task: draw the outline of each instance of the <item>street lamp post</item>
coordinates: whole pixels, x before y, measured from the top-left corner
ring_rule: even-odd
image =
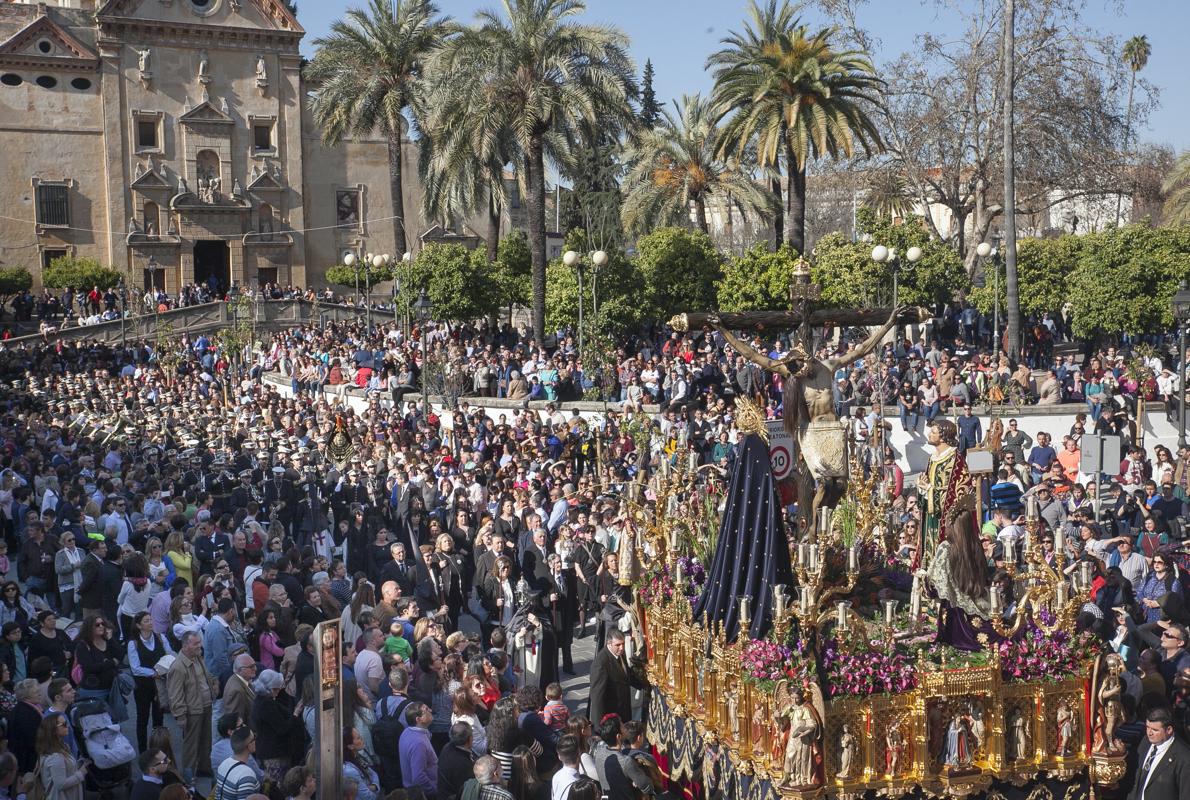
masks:
[[[578,284],[578,324],[579,358],[582,359],[584,352],[584,277],[587,264],[580,254],[572,250],[568,250],[563,255],[563,262],[566,267],[576,269]],[[601,249],[590,253],[589,257],[594,270],[598,270],[607,263],[607,253]],[[593,288],[593,313],[595,313],[594,286]]]
[[[894,309],[899,303],[899,275],[902,269],[909,270],[923,255],[922,248],[915,246],[909,247],[905,253],[905,258],[909,265],[902,268],[900,257],[895,248],[887,247],[883,245],[877,245],[872,249],[871,256],[875,262],[887,264],[890,269],[893,283],[892,292],[892,302]]]
[[[1184,280],[1179,289],[1174,295],[1172,303],[1173,316],[1179,330],[1179,350],[1176,361],[1178,368],[1177,376],[1178,394],[1178,418],[1179,436],[1178,443],[1179,449],[1185,446],[1187,442],[1186,432],[1187,428],[1185,415],[1186,409],[1186,365],[1185,361],[1186,345],[1186,327],[1190,322],[1190,292]]]
[[[233,328],[232,341],[236,346],[231,355],[232,364],[238,367],[240,347],[238,339],[239,335],[238,324],[238,301],[240,293],[238,285],[233,283],[228,292],[228,304],[232,313]]]
[[[993,336],[993,350],[998,353],[1000,351],[999,318],[999,248],[988,242],[981,242],[976,249],[977,255],[984,259],[992,256],[993,282],[993,315],[994,319]]]
[[[117,284],[118,298],[120,305],[121,335],[121,344],[123,349],[127,349],[126,330],[126,285],[123,277],[120,277]]]
[[[407,340],[408,336],[407,325],[404,320],[404,315],[400,311],[399,301],[402,290],[400,277],[401,273],[394,274],[393,285],[393,318],[394,326],[401,324],[402,337]],[[402,261],[403,269],[408,267],[412,259],[412,254],[407,250],[402,257]]]
[[[429,411],[428,400],[428,386],[429,354],[428,338],[423,330],[422,337],[423,358],[421,375],[423,412],[428,416]],[[412,304],[416,319],[421,322],[428,319],[431,312],[432,304],[423,288],[420,293],[418,299]]]
[[[370,281],[372,276],[372,272],[367,272],[365,305],[366,303],[366,319],[368,331],[371,331],[371,288]],[[371,260],[371,267],[378,273],[383,266],[389,262],[390,258],[389,254],[375,254]]]

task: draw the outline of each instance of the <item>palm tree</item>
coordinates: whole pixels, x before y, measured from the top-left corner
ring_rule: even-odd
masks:
[[[1131,72],[1126,117],[1124,149],[1126,154],[1129,151],[1134,100],[1134,92],[1137,75],[1146,65],[1151,53],[1151,46],[1144,34],[1132,37],[1126,41],[1122,53],[1125,61],[1128,65]],[[1116,227],[1120,224],[1122,200],[1122,192],[1117,194]]]
[[[726,152],[738,152],[754,140],[760,166],[784,164],[787,178],[784,229],[788,241],[799,253],[805,249],[805,180],[807,164],[810,158],[852,156],[859,145],[867,154],[881,147],[880,135],[868,110],[879,105],[878,92],[882,84],[866,54],[858,51],[836,50],[830,41],[836,30],[827,28],[813,35],[795,19],[787,0],[770,0],[764,9],[751,0],[744,33],[733,33],[723,40],[725,47],[708,58],[708,67],[714,67],[716,83],[712,100],[722,115],[732,114],[723,132],[720,148]]]
[[[512,158],[525,189],[532,272],[532,310],[534,334],[541,343],[545,330],[546,237],[545,232],[545,164],[547,159],[557,167],[567,163],[567,151],[581,142],[591,142],[595,127],[609,119],[627,121],[631,115],[629,104],[635,70],[627,52],[627,37],[616,28],[574,21],[586,9],[582,0],[503,0],[503,16],[487,10],[477,14],[478,27],[467,29],[444,45],[435,62],[435,83],[443,92],[431,134],[445,152],[468,149],[483,163],[499,152],[506,133],[514,143]]]
[[[507,200],[503,175],[505,166],[511,159],[511,146],[499,149],[491,154],[487,161],[482,161],[470,150],[441,151],[434,146],[434,139],[424,135],[421,140],[419,167],[423,182],[423,213],[427,219],[463,218],[473,214],[484,213],[488,222],[488,234],[486,240],[486,253],[489,264],[496,260],[500,236],[501,218],[507,206]]]
[[[888,166],[873,171],[868,177],[864,205],[873,210],[877,215],[894,220],[899,217],[904,218],[911,212],[913,205],[907,182],[903,175]]]
[[[348,136],[366,136],[378,132],[387,138],[395,251],[400,254],[408,250],[404,215],[401,141],[406,127],[416,128],[421,110],[424,64],[434,50],[456,30],[449,18],[438,16],[438,9],[431,0],[386,0],[369,0],[368,9],[352,9],[332,24],[330,34],[313,42],[318,49],[306,73],[318,87],[311,107],[326,144],[337,144]]]
[[[1165,225],[1190,225],[1190,150],[1181,154],[1174,166],[1169,176],[1162,186],[1162,191],[1166,194],[1162,215]]]
[[[772,210],[771,195],[743,172],[720,159],[717,154],[719,134],[711,104],[697,94],[675,102],[676,117],[664,110],[652,129],[643,129],[627,155],[629,170],[625,183],[627,190],[622,215],[625,227],[642,232],[655,225],[689,224],[691,207],[699,228],[709,233],[706,203],[713,195],[729,206],[733,203],[747,211],[763,213]]]

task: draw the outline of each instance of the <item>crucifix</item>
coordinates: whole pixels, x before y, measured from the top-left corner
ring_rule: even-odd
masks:
[[[897,323],[919,322],[932,316],[926,308],[816,309],[821,287],[810,282],[809,263],[804,259],[797,260],[790,285],[792,311],[759,311],[732,313],[698,312],[679,314],[670,320],[671,327],[680,332],[709,327],[719,332],[738,354],[783,379],[784,426],[794,439],[793,460],[798,489],[799,527],[808,532],[821,506],[836,503],[846,488],[848,468],[846,424],[835,412],[833,398],[834,374],[872,352]],[[824,360],[813,355],[814,329],[879,324],[879,328],[852,350]],[[734,330],[793,329],[791,350],[781,358],[768,358],[734,334]]]

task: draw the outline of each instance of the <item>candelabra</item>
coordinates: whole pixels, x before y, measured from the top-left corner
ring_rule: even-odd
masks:
[[[832,610],[831,603],[838,597],[848,595],[858,582],[860,545],[858,541],[845,548],[846,558],[845,578],[835,585],[826,585],[827,548],[818,541],[826,538],[831,528],[831,509],[823,508],[808,540],[796,546],[794,570],[797,582],[797,601],[791,606],[784,586],[774,586],[774,626],[778,640],[783,640],[788,631],[792,614],[803,631],[808,632],[830,621]],[[863,625],[862,619],[850,607],[850,603],[841,599],[834,608],[836,625],[844,633],[853,620]]]
[[[1066,577],[1067,561],[1065,535],[1060,527],[1053,530],[1054,544],[1053,564],[1049,562],[1039,540],[1040,517],[1037,497],[1030,495],[1026,500],[1026,529],[1019,568],[1017,564],[1015,543],[1009,543],[1006,561],[1008,573],[1015,579],[1019,573],[1025,578],[1026,586],[1009,621],[1004,620],[1005,599],[999,586],[991,587],[989,596],[992,627],[1000,636],[1011,637],[1028,621],[1048,635],[1061,629],[1070,629],[1091,588],[1093,569],[1089,562],[1082,561],[1069,584]],[[1048,612],[1048,620],[1041,612]]]

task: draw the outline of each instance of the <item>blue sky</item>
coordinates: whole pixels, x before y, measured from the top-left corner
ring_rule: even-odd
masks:
[[[705,59],[729,30],[740,28],[746,4],[739,0],[587,0],[589,20],[616,24],[631,38],[631,52],[641,68],[648,57],[656,69],[655,88],[659,99],[666,103],[684,93],[707,92],[712,82],[704,69]],[[1177,54],[1183,50],[1186,31],[1190,31],[1190,2],[1186,0],[1086,0],[1085,22],[1096,29],[1119,37],[1146,34],[1152,46],[1152,55],[1143,76],[1160,89],[1160,106],[1137,136],[1140,140],[1173,146],[1179,152],[1190,148],[1190,82],[1185,80],[1185,60]],[[924,30],[945,34],[958,18],[934,0],[874,0],[860,9],[858,23],[878,37],[880,45],[874,57],[878,66],[913,48],[915,38]],[[363,5],[363,0],[307,0],[299,3],[299,18],[308,32],[302,51],[311,56],[313,39],[325,33],[332,21],[350,6]],[[498,0],[437,0],[442,11],[464,21],[470,21],[477,9],[498,7]],[[806,14],[807,21],[817,21],[814,14]]]

